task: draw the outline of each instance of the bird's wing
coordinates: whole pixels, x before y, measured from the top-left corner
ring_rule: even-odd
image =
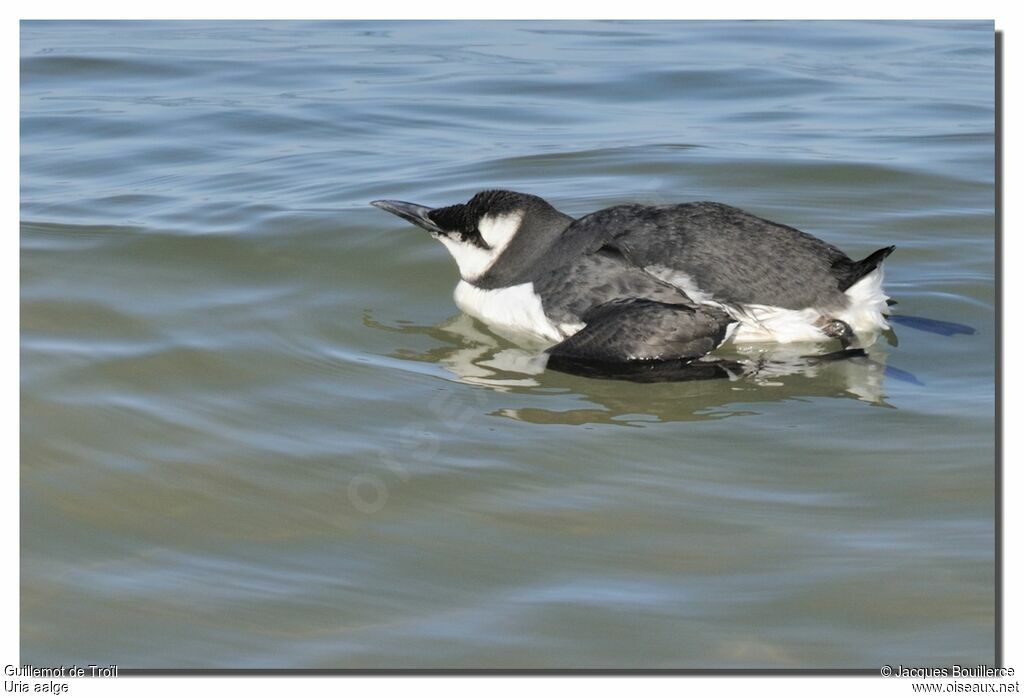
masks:
[[[579,256],[568,263],[536,278],[533,283],[535,292],[540,296],[546,313],[558,322],[572,324],[584,322],[584,318],[596,308],[615,300],[633,299],[647,299],[671,304],[697,306],[682,291],[668,283],[658,280],[626,260],[618,251],[609,249]]]
[[[840,250],[812,236],[790,227],[775,223],[723,204],[700,202],[659,207],[628,205],[606,209],[576,221],[566,232],[567,236],[599,242],[604,249],[617,251],[630,263],[655,277],[678,287],[695,301],[712,300],[729,305],[754,304],[791,308],[842,306],[845,302],[834,267],[853,263]],[[610,235],[587,234],[589,230],[615,231]]]
[[[698,358],[717,348],[726,338],[731,318],[718,311],[646,299],[630,298],[608,302],[595,307],[582,318],[587,325],[580,331],[548,350],[556,369],[559,362],[583,364],[618,364],[630,362],[648,362],[690,360]]]

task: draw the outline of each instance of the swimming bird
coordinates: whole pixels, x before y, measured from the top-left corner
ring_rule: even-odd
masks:
[[[468,202],[436,208],[401,201],[379,200],[371,204],[419,226],[445,245],[456,262],[461,278],[453,294],[457,307],[503,334],[526,334],[545,343],[551,358],[564,364],[605,366],[634,362],[692,362],[732,338],[738,342],[788,342],[839,339],[845,348],[859,334],[886,330],[887,297],[882,290],[882,263],[895,247],[885,247],[856,262],[834,246],[808,234],[721,203],[701,202],[654,206],[634,204],[618,205],[575,219],[535,195],[491,189],[474,195]]]

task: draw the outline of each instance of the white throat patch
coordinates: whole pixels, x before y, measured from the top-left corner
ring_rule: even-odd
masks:
[[[483,216],[479,222],[478,228],[485,241],[495,250],[503,250],[512,239],[518,230],[522,221],[523,212],[515,212],[496,216]]]
[[[492,265],[512,240],[522,221],[522,212],[518,212],[495,216],[485,216],[479,221],[478,230],[491,249],[483,249],[470,242],[462,242],[443,235],[436,236],[447,248],[458,265],[461,277],[465,280],[472,281],[483,275]]]

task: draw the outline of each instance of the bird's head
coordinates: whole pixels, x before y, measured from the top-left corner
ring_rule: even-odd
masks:
[[[398,216],[426,230],[447,248],[458,265],[461,277],[470,283],[479,279],[491,269],[517,238],[523,244],[536,237],[538,241],[551,236],[546,234],[550,228],[556,235],[572,220],[537,196],[509,191],[491,190],[478,193],[467,202],[436,208],[401,201],[379,200],[370,203],[375,206]]]

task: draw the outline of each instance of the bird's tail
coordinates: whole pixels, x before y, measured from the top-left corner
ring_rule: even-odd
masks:
[[[841,291],[845,291],[880,266],[885,259],[895,250],[895,246],[889,246],[875,251],[860,261],[854,262],[839,260],[833,263],[833,269],[839,281]]]

